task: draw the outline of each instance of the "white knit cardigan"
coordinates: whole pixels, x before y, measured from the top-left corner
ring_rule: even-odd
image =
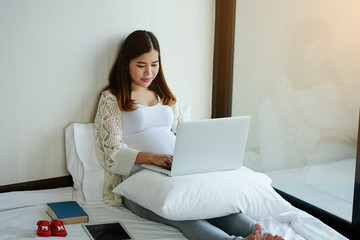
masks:
[[[105,170],[104,193],[104,201],[108,203],[121,203],[121,196],[111,192],[122,180],[121,176],[129,176],[137,155],[139,151],[128,147],[122,138],[122,112],[119,107],[116,97],[108,89],[102,93],[100,98],[94,123],[94,128],[95,150],[98,160]],[[179,122],[184,120],[183,112],[178,102],[172,106],[174,114],[174,120],[172,128],[172,132],[176,134],[177,129]]]

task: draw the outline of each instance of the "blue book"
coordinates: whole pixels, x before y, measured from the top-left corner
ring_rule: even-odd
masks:
[[[76,201],[65,201],[67,202],[63,202],[47,203],[48,207],[47,212],[49,216],[53,219],[62,220],[66,226],[67,223],[68,224],[83,223],[87,223],[89,219],[88,215],[86,213]]]

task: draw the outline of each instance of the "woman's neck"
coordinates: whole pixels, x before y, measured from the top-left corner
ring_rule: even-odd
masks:
[[[136,88],[132,90],[131,95],[131,99],[136,103],[140,105],[147,106],[152,106],[157,104],[158,103],[158,99],[157,94],[153,91],[147,88]]]

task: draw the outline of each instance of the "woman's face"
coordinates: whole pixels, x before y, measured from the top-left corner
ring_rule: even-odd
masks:
[[[159,69],[159,52],[153,49],[149,52],[143,54],[136,58],[131,60],[129,64],[129,72],[132,79],[132,86],[135,87],[141,87],[145,88],[149,87],[149,86],[158,73]]]
[[[321,70],[324,64],[328,59],[329,58],[330,44],[329,39],[328,39],[324,37],[318,37],[318,38],[314,40],[310,43],[305,46],[304,47],[302,53],[302,59],[305,64],[315,70]]]

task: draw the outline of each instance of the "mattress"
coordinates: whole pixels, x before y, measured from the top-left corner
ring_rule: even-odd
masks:
[[[33,191],[8,192],[0,194],[0,240],[11,239],[44,239],[36,235],[37,228],[36,224],[38,220],[51,220],[46,211],[47,207],[46,203],[51,202],[76,200],[73,187]],[[164,240],[169,239],[186,239],[178,230],[172,227],[144,219],[132,213],[120,204],[116,205],[107,205],[103,204],[93,205],[83,205],[80,203],[89,216],[89,223],[122,222],[134,238],[139,240],[144,239],[159,239]],[[273,216],[256,219],[260,224],[272,233],[281,235],[286,239],[296,240],[313,239],[347,239],[317,219],[302,211],[296,208],[287,209],[287,210]],[[80,224],[65,225],[68,235],[66,239],[72,240],[79,239],[89,239]],[[49,237],[45,239],[59,239],[58,237]]]
[[[338,161],[305,166],[306,167],[288,169],[269,172],[265,173],[273,180],[272,185],[276,188],[289,194],[305,201],[324,210],[342,218],[350,222],[352,221],[353,199],[354,195],[355,165],[355,159],[347,159]]]

